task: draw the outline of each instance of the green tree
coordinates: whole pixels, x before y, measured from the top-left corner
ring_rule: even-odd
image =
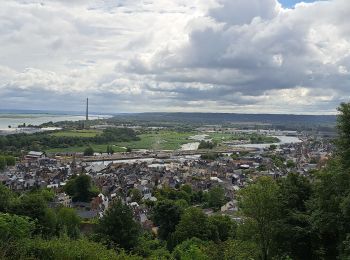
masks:
[[[84,150],[84,156],[93,156],[94,154],[94,149],[90,146],[88,147]]]
[[[139,190],[135,188],[133,189],[131,189],[130,192],[131,198],[133,202],[135,202],[140,203],[142,199],[142,195],[140,191],[141,190]]]
[[[286,165],[288,168],[295,168],[296,166],[296,164],[291,160],[287,160]]]
[[[181,190],[182,190],[189,194],[190,196],[192,193],[192,188],[189,184],[185,184],[181,186]]]
[[[0,213],[0,239],[2,243],[8,243],[16,241],[21,239],[30,237],[32,232],[33,232],[35,225],[33,221],[30,218],[23,216],[12,215],[7,213]]]
[[[79,228],[81,221],[80,217],[77,215],[74,209],[62,207],[63,208],[60,208],[57,214],[58,224],[59,230],[61,230],[67,233],[67,235],[71,238],[78,238],[79,236]]]
[[[12,208],[15,196],[13,192],[8,189],[8,188],[1,184],[0,185],[0,212],[9,212],[11,209]]]
[[[6,167],[6,160],[4,156],[0,156],[0,171],[3,171]]]
[[[34,193],[29,193],[22,195],[17,203],[13,206],[13,210],[16,214],[29,217],[37,221],[36,229],[36,233],[44,234],[42,235],[47,236],[53,236],[56,232],[56,216],[53,210],[48,208],[47,202],[44,196],[39,192],[32,192]]]
[[[92,184],[91,177],[87,175],[83,174],[82,175],[76,176],[69,180],[66,185],[64,189],[68,195],[72,196],[73,201],[90,202],[92,198],[97,196],[98,195],[98,191],[96,189]]]
[[[120,200],[116,200],[106,212],[104,216],[99,221],[96,229],[96,233],[102,238],[106,238],[108,244],[115,244],[118,246],[127,250],[131,250],[137,243],[138,237],[140,233],[140,228],[138,224],[134,221],[133,216],[132,210]]]
[[[45,211],[44,215],[40,221],[41,229],[42,236],[46,238],[50,238],[56,235],[57,231],[57,217],[56,213],[53,209],[49,208],[46,208]]]
[[[313,238],[317,236],[313,231],[310,221],[310,217],[307,203],[310,199],[312,194],[312,187],[310,181],[305,177],[292,173],[285,178],[281,178],[278,183],[280,188],[280,192],[282,207],[282,211],[281,222],[278,226],[278,236],[275,238],[278,245],[279,250],[287,254],[294,259],[313,259],[317,258],[313,253],[313,248],[315,243]]]
[[[349,225],[347,220],[346,210],[342,208],[347,197],[348,191],[349,174],[345,172],[341,163],[337,160],[330,162],[326,168],[315,174],[316,181],[313,184],[313,193],[309,203],[308,204],[310,212],[311,212],[310,221],[313,230],[317,232],[318,241],[316,246],[320,249],[315,253],[326,259],[336,259],[339,253],[342,243],[346,238],[347,233],[350,233]]]
[[[215,215],[208,217],[209,223],[215,229],[213,229],[216,234],[214,235],[221,241],[226,241],[226,240],[235,238],[236,234],[237,224],[228,216],[216,215]]]
[[[53,259],[62,260],[60,259],[69,260],[83,259],[86,260],[106,259],[111,260],[141,260],[141,257],[129,255],[122,251],[116,253],[116,251],[112,249],[107,249],[104,245],[90,241],[85,238],[76,240],[71,240],[66,237],[56,238],[49,240],[45,240],[37,237],[33,239],[25,239],[18,243],[17,248],[10,255],[9,259],[36,259],[40,260]]]
[[[173,256],[175,260],[195,260],[199,259],[202,260],[208,260],[210,259],[208,255],[206,253],[206,249],[207,243],[196,238],[192,238],[184,241],[175,248],[173,252]]]
[[[347,245],[350,232],[350,209],[349,205],[350,201],[350,145],[350,103],[342,103],[338,109],[339,113],[337,119],[338,136],[336,140],[336,152],[334,158],[328,162],[325,168],[318,172],[314,173],[313,192],[312,196],[308,204],[311,214],[310,221],[313,230],[317,232],[317,240],[312,242],[316,244],[318,249],[315,253],[321,258],[328,259],[335,259],[344,254]]]
[[[158,239],[154,239],[150,233],[144,233],[143,235],[139,237],[137,244],[133,250],[133,253],[137,255],[141,256],[146,259],[152,259],[156,260],[169,259],[170,257],[170,253],[166,248],[166,244],[165,242]]]
[[[277,149],[277,145],[273,144],[269,146],[269,150],[273,151]]]
[[[339,106],[338,111],[339,113],[337,117],[337,122],[338,136],[336,144],[337,144],[337,151],[341,159],[342,165],[345,169],[350,169],[350,159],[349,161],[350,155],[350,103],[343,103]]]
[[[16,158],[12,156],[5,156],[6,164],[8,166],[15,166],[16,162]]]
[[[107,152],[106,150],[107,154],[113,155],[111,154],[115,154],[114,153],[113,147],[108,145],[107,148]]]
[[[225,243],[224,250],[224,260],[251,260],[260,259],[260,250],[258,245],[252,241],[230,240]]]
[[[274,238],[276,234],[276,230],[281,214],[281,205],[279,197],[279,187],[270,177],[261,177],[254,183],[241,190],[239,194],[239,202],[240,212],[244,219],[243,228],[250,233],[253,238],[259,246],[261,251],[262,260],[270,259],[274,254],[273,249]]]
[[[181,243],[181,242],[194,237],[205,241],[210,239],[212,235],[212,230],[208,220],[208,217],[204,214],[202,210],[198,208],[188,208],[181,217],[180,223],[176,226],[174,237],[176,244]]]
[[[175,226],[179,223],[181,216],[182,212],[182,208],[177,205],[174,201],[168,200],[165,200],[157,202],[156,206],[154,207],[152,217],[155,224],[159,226],[159,237],[163,239],[168,239],[169,234],[175,231]]]
[[[208,200],[209,206],[217,210],[222,206],[225,204],[225,192],[223,188],[219,186],[217,186],[209,190],[208,195]]]

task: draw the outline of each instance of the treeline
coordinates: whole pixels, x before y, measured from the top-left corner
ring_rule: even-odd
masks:
[[[250,142],[254,144],[267,143],[277,143],[281,141],[277,138],[277,137],[261,135],[259,134],[251,134],[250,137]]]
[[[80,231],[82,221],[76,213],[74,209],[61,206],[55,207],[48,206],[53,202],[54,197],[54,193],[49,190],[34,190],[19,194],[14,193],[4,186],[0,184],[0,259],[39,259],[43,260],[50,259],[119,259],[140,259],[140,257],[130,255],[125,253],[121,247],[113,247],[107,248],[106,244],[97,239],[99,232],[94,232],[96,239],[86,237]],[[133,221],[132,216],[129,215],[129,221]],[[100,229],[100,222],[96,225]]]
[[[69,137],[50,135],[50,133],[22,134],[9,135],[5,136],[0,136],[0,150],[11,152],[17,152],[21,150],[43,150],[53,148],[65,148],[73,146],[85,146],[91,144],[102,144],[110,142],[126,142],[135,140],[139,140],[139,138],[133,130],[128,128],[109,128],[104,130],[101,134],[94,137]]]
[[[16,158],[13,156],[5,155],[1,155],[0,153],[0,171],[3,171],[6,167],[7,166],[14,166],[16,162]]]
[[[216,145],[216,143],[215,142],[207,141],[202,140],[199,145],[198,149],[213,149]]]
[[[48,206],[53,202],[54,194],[48,190],[34,190],[18,195],[0,184],[0,259],[131,259],[205,259],[202,250],[208,253],[214,249],[217,243],[223,243],[235,237],[237,224],[227,216],[218,216],[207,217],[201,209],[193,206],[198,204],[219,209],[225,202],[223,189],[219,187],[211,189],[208,193],[192,191],[191,186],[185,185],[177,189],[168,188],[155,191],[158,201],[156,203],[149,201],[148,207],[152,213],[152,219],[159,227],[158,238],[151,233],[142,229],[139,223],[135,220],[133,210],[118,198],[112,203],[101,219],[96,219],[88,223],[83,223],[76,213],[74,209],[62,207],[53,208]],[[81,175],[73,178],[68,182],[66,190],[78,201],[90,201],[93,187],[89,176]],[[94,227],[87,236],[80,232],[81,226],[87,224]]]

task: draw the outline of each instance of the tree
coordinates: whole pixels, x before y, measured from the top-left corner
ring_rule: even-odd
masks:
[[[15,198],[14,193],[9,190],[8,188],[1,184],[0,185],[0,212],[9,212],[12,206],[14,198]]]
[[[346,169],[350,169],[350,159],[349,161],[350,155],[350,103],[341,103],[341,104],[338,108],[339,113],[337,117],[337,122],[338,136],[336,144],[337,144],[337,151],[340,157],[342,162],[342,166]]]
[[[33,232],[35,225],[33,221],[30,218],[23,216],[12,215],[7,213],[0,213],[0,238],[1,242],[9,243],[17,240],[30,237],[32,232]]]
[[[114,153],[113,147],[108,145],[107,148],[107,152],[106,150],[107,154],[113,155]]]
[[[169,234],[175,231],[175,227],[179,222],[181,217],[182,211],[181,207],[177,205],[174,201],[168,200],[165,200],[157,202],[156,206],[154,207],[152,217],[155,224],[159,226],[159,237],[165,240],[168,239]]]
[[[99,236],[107,239],[107,243],[110,245],[116,244],[118,246],[127,250],[131,250],[137,243],[138,237],[140,232],[140,228],[138,224],[134,221],[133,216],[132,210],[119,199],[111,204],[111,206],[106,212],[104,216],[99,220],[96,230],[96,232]]]
[[[36,259],[40,260],[53,259],[80,259],[93,260],[97,259],[120,260],[141,260],[141,257],[129,255],[122,251],[116,253],[116,251],[112,249],[107,249],[104,245],[90,241],[85,238],[76,240],[72,240],[66,237],[56,238],[49,240],[45,240],[39,237],[35,237],[37,238],[21,240],[21,243],[18,243],[17,248],[9,255],[9,259]]]
[[[270,259],[273,254],[273,244],[277,226],[281,215],[281,204],[279,198],[279,187],[270,177],[262,177],[257,180],[257,182],[250,185],[241,190],[239,194],[239,208],[244,220],[243,228],[245,228],[247,232],[250,232],[253,238],[259,246],[261,251],[262,260]]]
[[[12,156],[5,156],[6,164],[8,166],[15,166],[16,162],[16,158]]]
[[[200,142],[198,149],[213,149],[216,145],[217,144],[210,141],[204,141],[204,140]]]
[[[32,219],[37,221],[36,229],[35,232],[42,234],[46,236],[51,236],[55,234],[56,230],[56,216],[52,209],[49,209],[45,197],[39,192],[35,192],[31,193],[28,193],[20,197],[19,201],[13,207],[13,211],[18,215],[26,216]]]
[[[92,198],[97,196],[98,195],[98,191],[93,187],[90,176],[83,174],[82,175],[76,176],[69,180],[64,188],[68,195],[72,196],[73,201],[90,202]]]
[[[41,233],[44,238],[50,238],[56,235],[57,231],[57,217],[56,213],[53,209],[49,208],[46,208],[44,214],[44,215],[40,221],[40,225]]]
[[[260,253],[258,245],[252,241],[230,240],[225,243],[224,250],[224,260],[240,260],[255,259],[259,259],[260,257]]]
[[[74,238],[78,238],[79,236],[79,228],[81,221],[80,217],[77,215],[74,209],[62,207],[63,208],[60,208],[57,215],[58,223],[59,230],[62,230],[66,232],[69,237]]]
[[[335,259],[344,254],[347,248],[350,231],[350,209],[349,205],[350,201],[350,145],[350,103],[342,103],[338,109],[339,113],[337,119],[338,136],[336,140],[336,152],[334,158],[328,162],[326,167],[318,172],[314,173],[313,192],[308,207],[311,214],[309,222],[311,222],[312,230],[316,230],[317,240],[312,243],[316,242],[319,249],[315,252],[320,258],[329,259]]]
[[[140,191],[141,190],[139,190],[135,188],[133,189],[131,189],[130,192],[131,198],[133,202],[135,202],[140,203],[142,199],[142,195]]]
[[[174,237],[177,244],[181,242],[194,237],[205,241],[210,239],[212,235],[212,230],[209,223],[208,218],[201,209],[197,208],[188,208],[181,217],[180,223],[176,226]]]
[[[217,210],[222,206],[225,204],[225,192],[223,188],[219,186],[217,186],[209,190],[208,195],[208,200],[209,206]]]
[[[190,260],[193,259],[193,260],[197,259],[204,260],[208,260],[210,259],[208,255],[206,253],[206,249],[207,243],[196,238],[192,238],[185,241],[180,244],[175,248],[173,253],[174,259],[179,260],[186,259]]]
[[[278,226],[278,233],[276,240],[279,250],[287,254],[294,259],[313,259],[317,258],[312,251],[315,243],[313,238],[317,237],[310,223],[310,217],[307,203],[310,199],[312,194],[312,187],[310,181],[305,177],[298,174],[291,173],[285,178],[281,178],[278,182],[280,189],[280,197],[282,208],[281,222]]]
[[[93,156],[94,154],[94,149],[90,146],[88,147],[84,150],[84,156]]]
[[[269,146],[269,150],[273,151],[277,149],[277,145],[273,144]]]
[[[42,220],[44,215],[47,208],[47,204],[44,198],[38,193],[28,193],[21,196],[18,204],[15,205],[15,210],[16,214],[21,215],[27,216],[35,220],[35,219],[39,220],[39,223],[41,219]]]
[[[296,166],[297,165],[293,162],[295,161],[289,160],[287,160],[286,164],[287,168],[295,168]]]
[[[3,171],[6,167],[6,160],[4,156],[0,156],[0,171]]]
[[[218,240],[223,241],[225,241],[229,239],[233,239],[236,235],[237,224],[228,216],[217,215],[213,215],[208,218],[209,224],[213,227],[214,227],[215,236],[217,236]]]
[[[165,242],[158,239],[154,239],[150,233],[144,233],[143,235],[139,237],[138,242],[135,248],[133,249],[133,253],[134,253],[141,256],[145,259],[170,259],[170,253],[166,248],[166,244]]]
[[[190,196],[192,193],[192,189],[191,185],[187,184],[185,184],[181,186],[181,190],[182,190],[189,194]]]

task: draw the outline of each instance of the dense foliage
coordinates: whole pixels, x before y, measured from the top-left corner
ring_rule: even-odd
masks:
[[[11,156],[0,155],[0,171],[4,170],[6,167],[7,166],[14,166],[16,162],[16,161],[15,157]]]
[[[136,246],[138,237],[140,232],[140,228],[138,224],[134,220],[132,211],[127,205],[123,204],[121,200],[116,200],[112,205],[107,211],[104,216],[100,219],[96,229],[96,232],[100,240],[107,243],[109,246],[114,245],[129,250]]]
[[[198,149],[213,149],[216,145],[216,143],[208,141],[204,141],[204,140],[200,142]]]
[[[92,198],[97,196],[98,194],[98,190],[92,184],[91,177],[87,175],[83,174],[81,175],[77,175],[72,177],[67,183],[64,188],[67,194],[71,196],[73,201],[86,202],[90,202]]]
[[[126,142],[135,140],[139,140],[136,134],[132,129],[126,128],[107,128],[101,134],[94,137],[86,137],[64,136],[56,136],[49,133],[23,134],[19,134],[3,136],[0,136],[0,150],[10,152],[17,152],[20,150],[45,150],[51,148],[65,148],[75,146],[87,146],[91,144],[102,144],[110,142]]]

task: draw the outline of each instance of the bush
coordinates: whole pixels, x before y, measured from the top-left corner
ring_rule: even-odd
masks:
[[[84,150],[84,156],[93,156],[94,155],[94,151],[92,147],[90,146]]]

